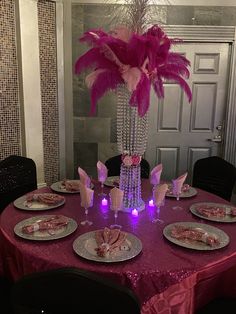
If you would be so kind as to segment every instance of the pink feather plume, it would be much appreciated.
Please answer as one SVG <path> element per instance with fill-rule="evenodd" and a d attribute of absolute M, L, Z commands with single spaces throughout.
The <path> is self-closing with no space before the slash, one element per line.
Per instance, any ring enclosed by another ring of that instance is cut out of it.
<path fill-rule="evenodd" d="M 164 97 L 164 93 L 163 80 L 172 80 L 179 84 L 188 97 L 190 103 L 192 96 L 190 88 L 185 80 L 189 77 L 189 70 L 190 62 L 182 55 L 171 51 L 171 46 L 182 41 L 179 39 L 170 39 L 159 26 L 154 25 L 143 34 L 132 33 L 124 27 L 118 28 L 109 33 L 107 33 L 100 29 L 94 29 L 84 33 L 80 41 L 88 44 L 91 48 L 76 61 L 75 66 L 75 73 L 78 74 L 87 69 L 92 71 L 86 78 L 87 85 L 90 89 L 91 95 L 91 114 L 95 112 L 96 105 L 100 98 L 109 90 L 113 90 L 117 88 L 119 84 L 126 84 L 131 94 L 130 105 L 138 108 L 138 112 L 140 116 L 144 116 L 149 107 L 150 99 L 150 89 L 152 85 L 158 98 Z"/>

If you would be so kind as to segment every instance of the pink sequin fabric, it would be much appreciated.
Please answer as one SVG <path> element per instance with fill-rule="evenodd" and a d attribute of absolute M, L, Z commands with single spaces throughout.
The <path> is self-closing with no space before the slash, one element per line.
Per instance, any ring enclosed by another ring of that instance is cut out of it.
<path fill-rule="evenodd" d="M 125 213 L 119 212 L 119 222 L 122 226 L 122 231 L 134 234 L 142 241 L 143 248 L 141 253 L 134 258 L 120 263 L 97 263 L 83 259 L 73 252 L 72 245 L 74 240 L 83 233 L 104 228 L 114 222 L 113 212 L 100 206 L 101 200 L 98 195 L 99 183 L 95 183 L 94 204 L 89 211 L 89 217 L 94 222 L 92 226 L 81 226 L 72 234 L 62 239 L 46 242 L 24 240 L 14 235 L 14 226 L 20 221 L 42 213 L 18 210 L 11 204 L 2 212 L 0 223 L 0 243 L 1 247 L 0 264 L 4 272 L 16 280 L 24 274 L 67 266 L 72 266 L 92 271 L 115 281 L 132 289 L 137 295 L 142 305 L 142 314 L 178 314 L 191 314 L 199 307 L 209 301 L 223 289 L 225 294 L 236 295 L 236 236 L 234 223 L 227 224 L 205 221 L 191 214 L 189 210 L 190 205 L 197 202 L 215 202 L 227 203 L 223 199 L 198 189 L 198 194 L 191 198 L 180 199 L 179 203 L 184 210 L 180 211 L 173 211 L 172 208 L 176 201 L 175 199 L 166 199 L 165 204 L 160 211 L 160 217 L 166 223 L 157 226 L 151 222 L 156 213 L 156 209 L 147 205 L 152 192 L 152 187 L 147 179 L 142 181 L 142 196 L 146 204 L 146 209 L 139 213 L 138 217 Z M 231 240 L 228 246 L 219 250 L 203 252 L 184 248 L 171 243 L 163 237 L 163 229 L 166 225 L 179 221 L 190 221 L 210 224 L 221 229 L 227 233 Z M 62 207 L 53 209 L 53 214 L 70 217 L 79 222 L 84 219 L 84 211 L 80 206 L 80 194 L 69 194 L 65 195 L 66 201 Z M 41 192 L 50 192 L 49 188 L 42 188 Z M 109 194 L 110 189 L 106 187 L 104 191 Z"/>

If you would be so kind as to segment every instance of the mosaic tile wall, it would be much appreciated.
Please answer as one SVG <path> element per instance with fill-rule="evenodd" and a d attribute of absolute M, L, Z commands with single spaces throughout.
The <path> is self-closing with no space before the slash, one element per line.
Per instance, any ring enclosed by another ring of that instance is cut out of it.
<path fill-rule="evenodd" d="M 96 177 L 96 163 L 99 159 L 104 162 L 108 158 L 117 154 L 116 143 L 116 116 L 115 95 L 112 93 L 103 97 L 100 101 L 97 107 L 97 114 L 93 117 L 88 117 L 90 105 L 90 100 L 88 90 L 84 84 L 85 73 L 81 75 L 73 77 L 73 95 L 74 117 L 74 161 L 75 177 L 78 164 L 84 168 L 91 176 Z M 220 26 L 236 25 L 236 7 L 176 6 L 159 6 L 156 8 L 152 8 L 151 22 L 170 25 L 222 25 Z M 119 12 L 120 6 L 108 8 L 108 5 L 98 4 L 81 5 L 75 3 L 72 7 L 72 59 L 74 64 L 77 57 L 86 51 L 86 46 L 78 42 L 78 38 L 88 29 L 101 27 L 106 30 L 111 22 L 111 11 Z"/>
<path fill-rule="evenodd" d="M 41 91 L 42 103 L 43 134 L 44 156 L 44 160 L 45 182 L 49 185 L 59 179 L 59 115 L 58 110 L 57 87 L 57 63 L 56 40 L 56 11 L 55 2 L 43 0 L 39 0 L 38 3 L 39 38 L 40 62 Z"/>
<path fill-rule="evenodd" d="M 15 13 L 14 0 L 1 0 L 0 3 L 0 161 L 11 154 L 21 155 L 20 116 L 20 107 L 18 94 L 19 90 L 18 81 L 18 74 L 16 54 Z"/>

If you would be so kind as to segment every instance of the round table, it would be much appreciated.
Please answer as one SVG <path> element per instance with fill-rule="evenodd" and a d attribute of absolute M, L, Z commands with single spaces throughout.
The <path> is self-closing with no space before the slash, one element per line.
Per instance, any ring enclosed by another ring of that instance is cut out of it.
<path fill-rule="evenodd" d="M 142 313 L 155 314 L 172 308 L 173 313 L 193 313 L 196 308 L 204 304 L 212 298 L 224 287 L 224 295 L 236 295 L 236 272 L 236 240 L 235 223 L 217 223 L 201 219 L 193 215 L 189 210 L 190 205 L 197 202 L 213 202 L 229 204 L 228 202 L 217 196 L 199 189 L 196 196 L 181 199 L 178 203 L 184 208 L 180 211 L 171 209 L 177 204 L 175 199 L 166 197 L 165 205 L 161 210 L 160 216 L 165 221 L 162 225 L 151 223 L 152 219 L 155 214 L 155 209 L 148 206 L 148 201 L 151 197 L 152 188 L 148 180 L 142 179 L 142 197 L 146 204 L 146 208 L 136 217 L 130 214 L 119 212 L 118 221 L 122 226 L 122 230 L 132 233 L 142 241 L 142 252 L 133 259 L 117 263 L 99 263 L 84 259 L 77 255 L 73 250 L 73 242 L 81 234 L 109 226 L 114 220 L 113 212 L 107 207 L 101 206 L 100 189 L 99 184 L 95 182 L 94 205 L 89 211 L 89 217 L 93 222 L 93 226 L 83 226 L 79 223 L 84 219 L 84 210 L 80 207 L 80 194 L 63 194 L 66 199 L 65 204 L 57 208 L 45 211 L 29 211 L 17 209 L 12 203 L 2 212 L 0 221 L 1 241 L 1 259 L 4 272 L 15 280 L 26 274 L 34 272 L 70 266 L 95 272 L 130 288 L 136 293 L 142 304 Z M 178 222 L 197 222 L 206 223 L 221 229 L 229 235 L 230 239 L 229 245 L 221 249 L 212 251 L 198 251 L 181 247 L 169 242 L 163 235 L 163 229 L 167 224 Z M 75 232 L 64 238 L 48 241 L 31 241 L 23 239 L 15 235 L 13 230 L 15 225 L 24 219 L 43 214 L 62 214 L 72 218 L 77 221 L 78 227 Z M 34 192 L 52 192 L 48 186 Z M 108 195 L 110 190 L 107 186 L 104 190 Z"/>

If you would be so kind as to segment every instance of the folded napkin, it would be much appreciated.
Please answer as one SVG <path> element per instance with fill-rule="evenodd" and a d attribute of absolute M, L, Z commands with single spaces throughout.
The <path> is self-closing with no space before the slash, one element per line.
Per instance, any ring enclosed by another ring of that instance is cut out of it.
<path fill-rule="evenodd" d="M 162 164 L 159 164 L 153 168 L 150 175 L 150 180 L 151 184 L 156 185 L 158 185 L 160 183 L 160 179 L 163 167 Z"/>
<path fill-rule="evenodd" d="M 33 202 L 37 202 L 41 204 L 50 205 L 56 205 L 64 201 L 66 199 L 62 196 L 57 194 L 49 193 L 44 193 L 36 194 L 33 193 L 26 196 L 27 207 L 28 206 L 29 208 L 30 206 Z"/>
<path fill-rule="evenodd" d="M 40 220 L 31 224 L 23 226 L 22 228 L 22 232 L 26 234 L 31 234 L 37 231 L 44 231 L 55 230 L 59 229 L 68 224 L 69 220 L 68 218 L 62 215 L 56 215 L 42 220 Z"/>
<path fill-rule="evenodd" d="M 100 161 L 97 162 L 98 179 L 98 180 L 103 183 L 104 183 L 107 178 L 108 170 L 106 166 Z"/>
<path fill-rule="evenodd" d="M 177 195 L 181 194 L 183 184 L 186 179 L 188 173 L 187 172 L 177 178 L 173 180 L 172 179 L 173 187 L 173 192 L 176 196 Z"/>
<path fill-rule="evenodd" d="M 79 191 L 80 187 L 79 184 L 79 180 L 70 180 L 64 179 L 61 183 L 61 188 L 65 189 L 67 191 L 74 192 Z"/>
<path fill-rule="evenodd" d="M 121 229 L 110 229 L 106 227 L 102 230 L 99 230 L 95 231 L 95 239 L 98 246 L 95 250 L 97 251 L 97 255 L 101 257 L 106 257 L 113 253 L 114 252 L 124 249 L 125 250 L 129 250 L 130 248 L 126 245 L 124 245 L 126 241 L 126 233 L 121 231 L 119 230 Z"/>
<path fill-rule="evenodd" d="M 93 201 L 94 191 L 92 189 L 88 188 L 81 182 L 80 183 L 80 189 L 81 205 L 82 207 L 87 208 L 91 207 L 93 205 Z"/>
<path fill-rule="evenodd" d="M 220 244 L 219 240 L 216 235 L 207 233 L 206 231 L 200 228 L 187 227 L 179 225 L 177 225 L 172 228 L 171 233 L 171 237 L 175 238 L 179 240 L 186 241 L 186 240 L 197 241 L 203 242 L 212 247 Z"/>
<path fill-rule="evenodd" d="M 168 185 L 166 184 L 161 184 L 159 185 L 155 187 L 154 186 L 153 195 L 154 203 L 156 206 L 160 206 L 163 202 L 165 198 L 166 193 L 168 189 Z"/>
<path fill-rule="evenodd" d="M 90 187 L 91 181 L 90 177 L 87 174 L 82 168 L 78 167 L 78 175 L 79 173 L 81 183 L 85 185 L 86 187 Z"/>
<path fill-rule="evenodd" d="M 110 194 L 111 205 L 111 209 L 115 211 L 120 210 L 121 210 L 121 209 L 123 205 L 123 200 L 124 192 L 118 188 L 117 187 L 113 187 L 115 188 L 111 189 Z"/>

